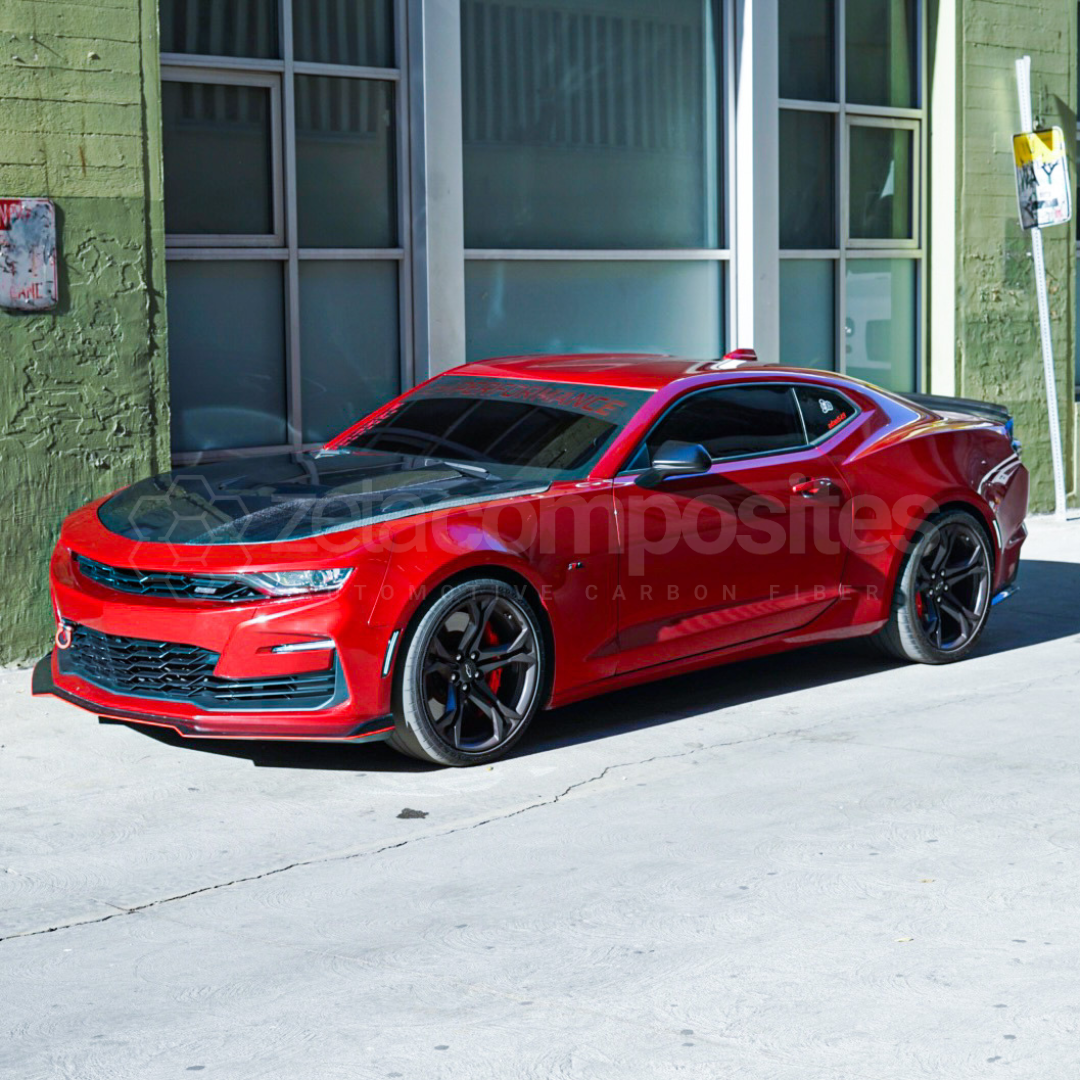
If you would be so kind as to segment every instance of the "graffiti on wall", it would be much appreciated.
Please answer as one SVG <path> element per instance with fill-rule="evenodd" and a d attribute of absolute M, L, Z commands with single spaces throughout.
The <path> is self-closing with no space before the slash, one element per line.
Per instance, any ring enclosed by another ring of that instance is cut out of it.
<path fill-rule="evenodd" d="M 0 307 L 17 311 L 37 311 L 51 309 L 57 302 L 56 243 L 56 217 L 53 202 L 43 198 L 1 198 L 0 203 Z"/>

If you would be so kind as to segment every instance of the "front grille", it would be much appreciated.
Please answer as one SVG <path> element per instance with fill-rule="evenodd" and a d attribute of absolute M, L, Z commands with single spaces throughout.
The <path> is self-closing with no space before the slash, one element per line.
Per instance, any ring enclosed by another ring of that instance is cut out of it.
<path fill-rule="evenodd" d="M 186 702 L 206 709 L 229 710 L 316 709 L 330 705 L 337 689 L 337 664 L 325 671 L 247 679 L 225 679 L 213 674 L 219 655 L 196 646 L 109 635 L 81 626 L 74 626 L 70 648 L 58 652 L 60 673 L 78 675 L 101 687 L 119 694 Z"/>
<path fill-rule="evenodd" d="M 74 560 L 81 573 L 92 581 L 114 590 L 147 596 L 227 602 L 236 602 L 265 599 L 265 595 L 246 582 L 225 576 L 187 574 L 157 571 L 141 571 L 134 568 L 114 567 L 75 553 Z"/>

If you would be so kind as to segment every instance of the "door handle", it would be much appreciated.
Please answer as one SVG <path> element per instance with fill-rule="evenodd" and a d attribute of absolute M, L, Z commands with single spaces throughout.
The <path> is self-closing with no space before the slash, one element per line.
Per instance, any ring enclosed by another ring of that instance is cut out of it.
<path fill-rule="evenodd" d="M 831 496 L 838 493 L 838 486 L 829 478 L 825 477 L 792 481 L 791 493 L 808 498 L 822 498 Z"/>

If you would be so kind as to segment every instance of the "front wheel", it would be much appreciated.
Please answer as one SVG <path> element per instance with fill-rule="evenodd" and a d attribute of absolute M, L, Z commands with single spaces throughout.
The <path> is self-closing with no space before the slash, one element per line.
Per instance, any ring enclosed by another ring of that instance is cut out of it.
<path fill-rule="evenodd" d="M 949 511 L 930 518 L 913 542 L 898 579 L 888 623 L 875 639 L 880 648 L 890 656 L 934 665 L 953 662 L 968 656 L 982 634 L 991 606 L 993 556 L 986 533 L 971 515 L 963 511 Z"/>
<path fill-rule="evenodd" d="M 430 605 L 408 637 L 396 680 L 394 697 L 396 725 L 390 744 L 403 753 L 433 763 L 455 766 L 482 764 L 498 759 L 518 742 L 541 703 L 546 682 L 547 656 L 539 619 L 531 604 L 515 589 L 502 580 L 482 578 L 465 581 L 444 591 Z"/>

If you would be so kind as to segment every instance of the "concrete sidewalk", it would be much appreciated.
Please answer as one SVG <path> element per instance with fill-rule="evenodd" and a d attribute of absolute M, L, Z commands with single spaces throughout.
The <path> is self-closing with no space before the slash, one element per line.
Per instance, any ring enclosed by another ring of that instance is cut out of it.
<path fill-rule="evenodd" d="M 996 609 L 977 656 L 949 668 L 889 665 L 861 647 L 824 647 L 667 681 L 541 716 L 517 757 L 486 770 L 432 770 L 383 749 L 230 744 L 193 746 L 107 723 L 55 700 L 29 698 L 29 671 L 0 671 L 0 1078 L 15 1080 L 152 1080 L 196 1074 L 229 1080 L 370 1078 L 723 1078 L 800 1080 L 1023 1077 L 1065 1080 L 1076 1073 L 1080 946 L 1080 522 L 1033 521 L 1018 595 Z"/>

